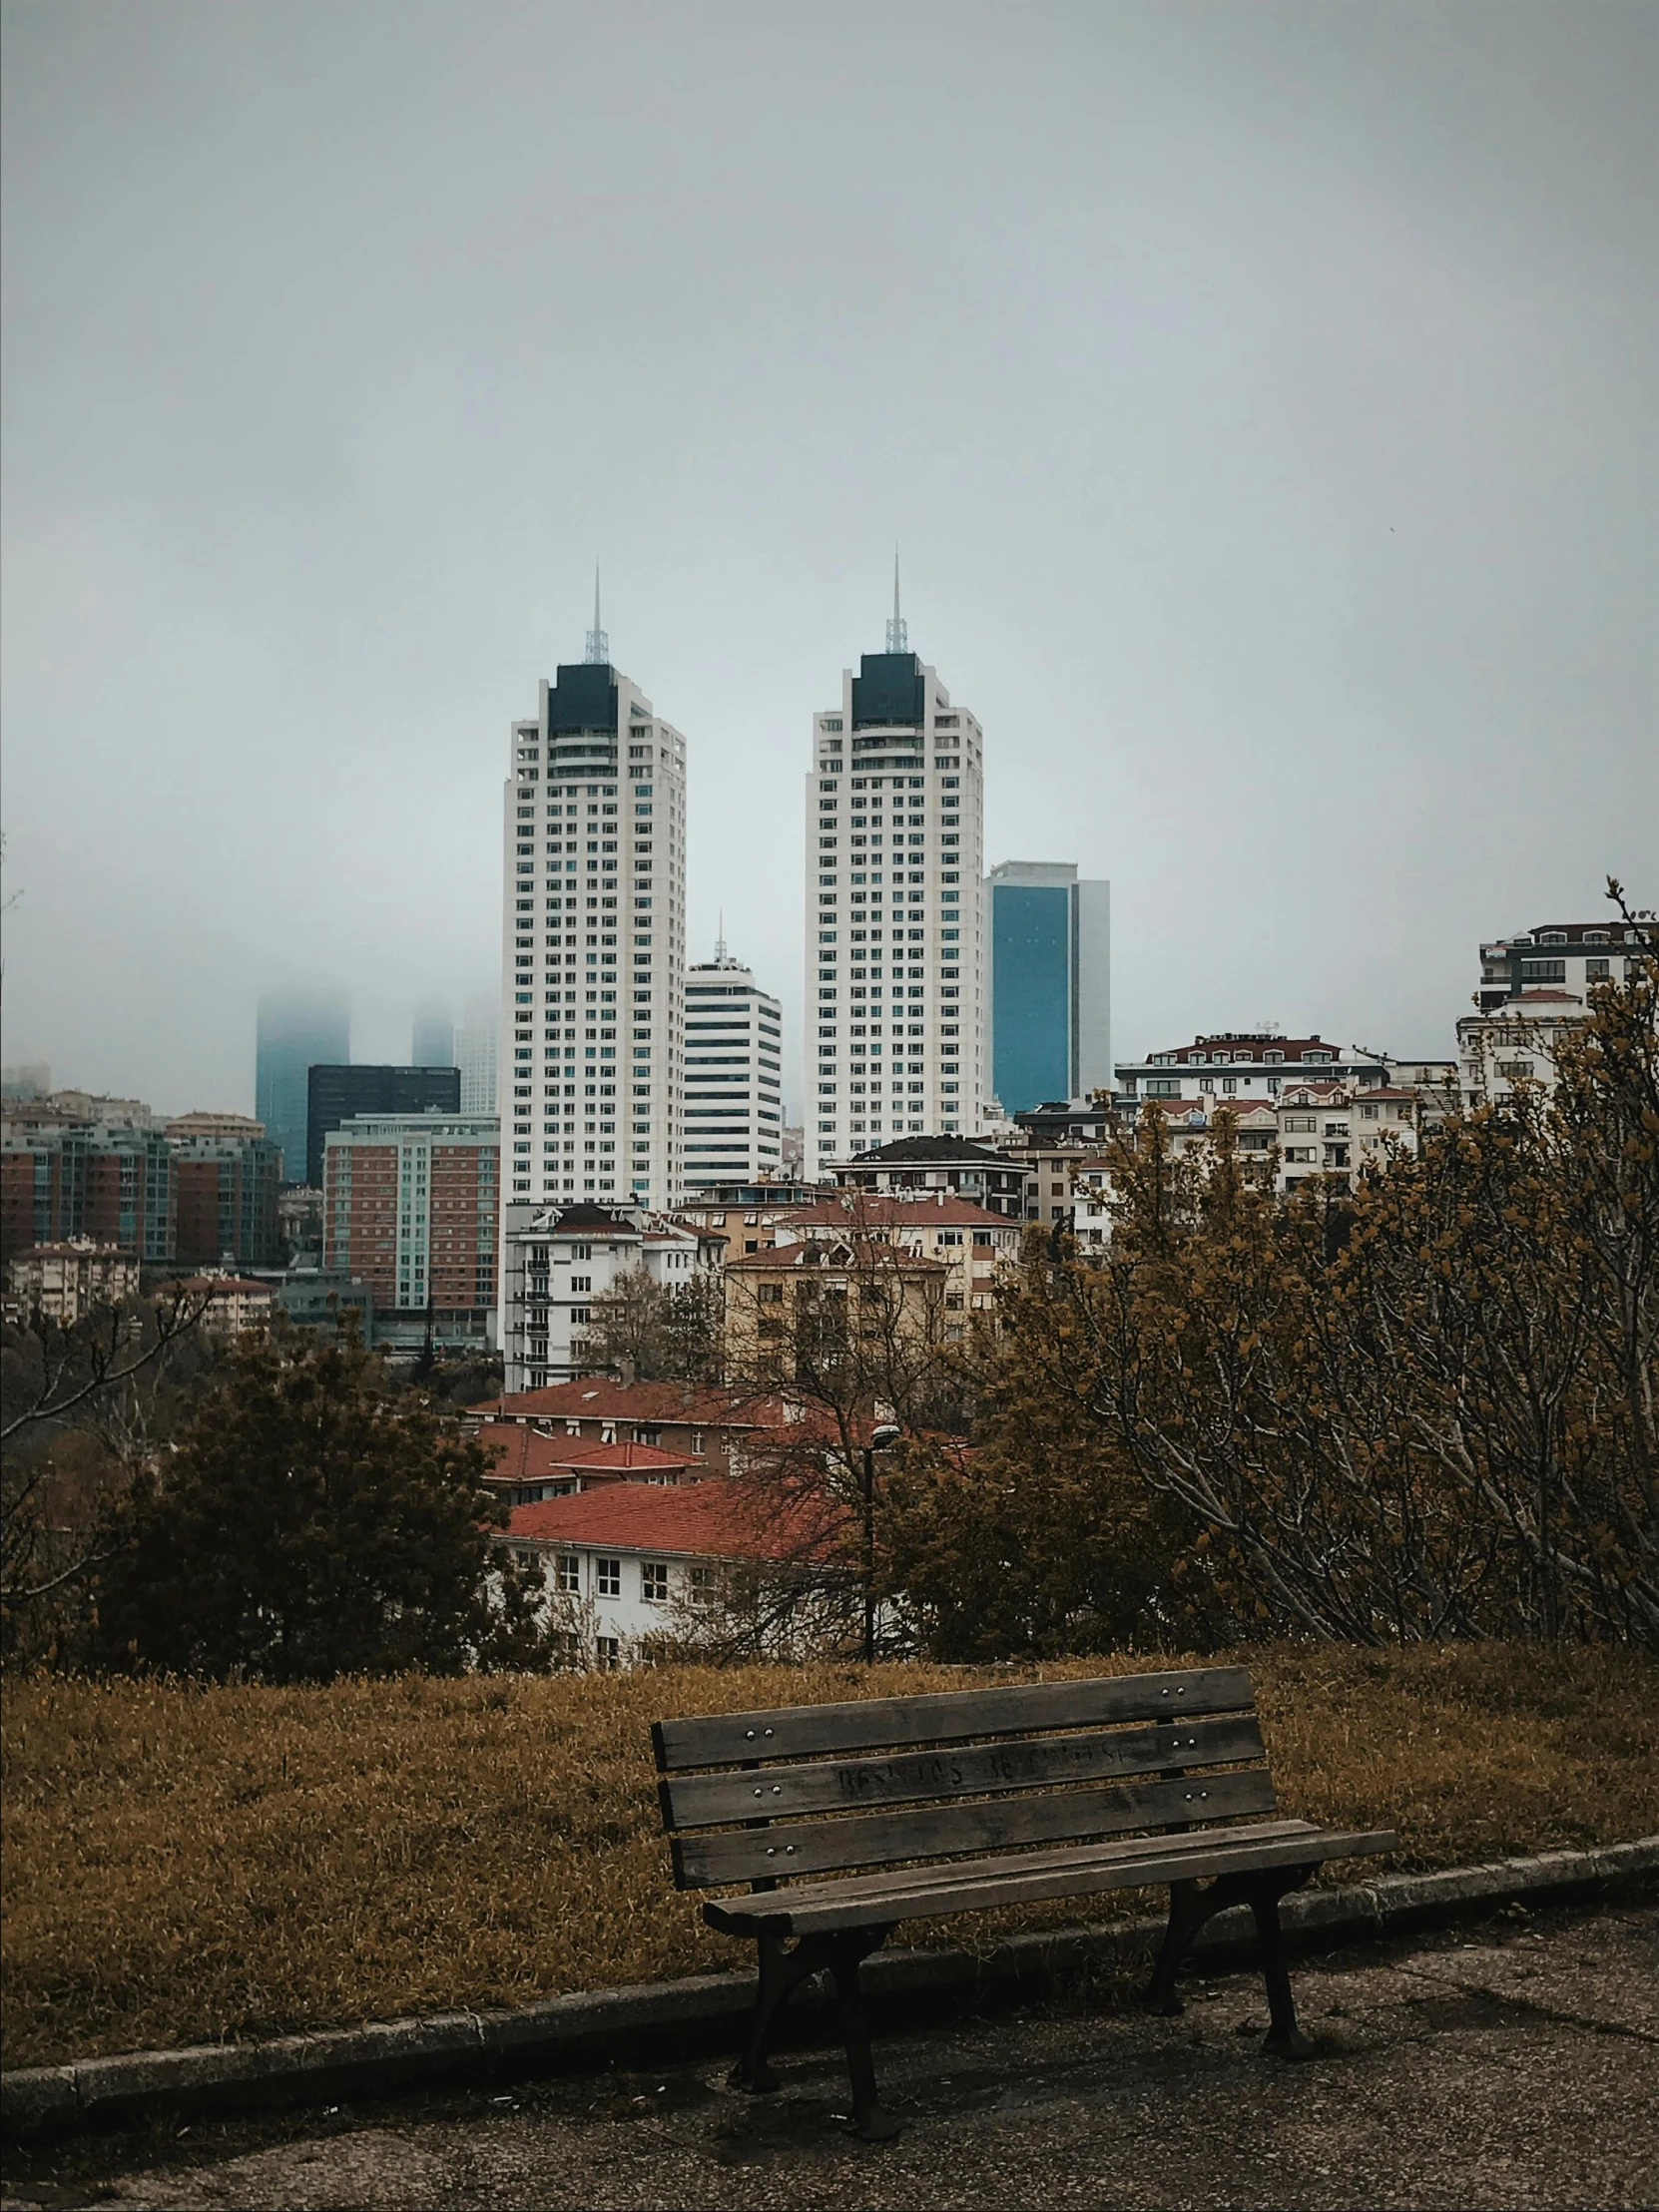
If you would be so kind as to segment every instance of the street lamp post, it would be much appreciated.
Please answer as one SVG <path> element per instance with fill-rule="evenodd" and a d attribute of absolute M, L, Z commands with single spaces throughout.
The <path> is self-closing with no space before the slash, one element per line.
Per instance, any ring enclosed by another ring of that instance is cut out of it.
<path fill-rule="evenodd" d="M 865 1664 L 872 1664 L 875 1654 L 874 1531 L 874 1453 L 889 1447 L 902 1433 L 894 1424 L 876 1424 L 862 1453 L 862 1539 L 863 1637 L 862 1656 Z"/>

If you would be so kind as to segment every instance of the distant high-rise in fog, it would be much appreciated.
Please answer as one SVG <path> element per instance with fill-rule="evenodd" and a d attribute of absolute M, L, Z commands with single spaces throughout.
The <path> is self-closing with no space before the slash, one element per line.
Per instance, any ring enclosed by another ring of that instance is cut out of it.
<path fill-rule="evenodd" d="M 455 1062 L 460 1072 L 460 1111 L 467 1115 L 491 1114 L 497 1111 L 497 1063 L 499 1031 L 496 1003 L 470 1000 L 455 1039 Z"/>
<path fill-rule="evenodd" d="M 255 1117 L 264 1123 L 268 1138 L 282 1149 L 282 1180 L 300 1184 L 305 1176 L 308 1070 L 314 1064 L 347 1062 L 350 1048 L 349 1002 L 345 993 L 337 989 L 269 992 L 260 999 L 258 1015 Z"/>
<path fill-rule="evenodd" d="M 427 1000 L 416 1007 L 413 1016 L 410 1059 L 413 1064 L 425 1066 L 455 1065 L 455 1030 L 447 1006 L 436 1000 Z"/>

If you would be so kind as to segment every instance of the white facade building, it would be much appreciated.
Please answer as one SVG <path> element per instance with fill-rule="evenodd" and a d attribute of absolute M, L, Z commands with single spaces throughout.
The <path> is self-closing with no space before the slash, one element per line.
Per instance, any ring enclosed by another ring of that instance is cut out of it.
<path fill-rule="evenodd" d="M 1138 1063 L 1120 1063 L 1116 1069 L 1116 1113 L 1132 1125 L 1146 1100 L 1188 1100 L 1207 1109 L 1226 1100 L 1275 1100 L 1286 1085 L 1307 1080 L 1341 1082 L 1355 1088 L 1387 1083 L 1391 1069 L 1387 1056 L 1362 1047 L 1345 1047 L 1318 1037 L 1286 1037 L 1271 1031 L 1202 1034 L 1191 1044 L 1155 1053 Z"/>
<path fill-rule="evenodd" d="M 1465 1014 L 1456 1025 L 1462 1103 L 1469 1108 L 1505 1100 L 1523 1085 L 1552 1092 L 1557 1079 L 1556 1054 L 1564 1036 L 1588 1020 L 1586 998 L 1555 986 L 1530 987 L 1484 1012 Z"/>
<path fill-rule="evenodd" d="M 1589 991 L 1595 984 L 1631 979 L 1650 946 L 1659 941 L 1659 931 L 1617 918 L 1597 922 L 1544 924 L 1480 946 L 1481 976 L 1476 1000 L 1482 1013 L 1491 1012 L 1540 988 L 1576 993 L 1587 1008 Z"/>
<path fill-rule="evenodd" d="M 497 1110 L 497 1078 L 500 1042 L 500 1029 L 495 1006 L 473 1002 L 468 1005 L 463 1023 L 455 1031 L 454 1051 L 460 1077 L 460 1111 L 464 1114 L 494 1115 Z"/>
<path fill-rule="evenodd" d="M 761 990 L 752 971 L 726 956 L 723 940 L 714 961 L 688 967 L 685 983 L 684 1067 L 684 1184 L 688 1194 L 712 1183 L 751 1183 L 761 1176 L 778 1177 L 782 1167 L 781 1042 L 782 1020 L 780 1001 Z"/>
<path fill-rule="evenodd" d="M 577 1663 L 607 1667 L 629 1664 L 646 1638 L 685 1627 L 705 1603 L 718 1603 L 726 1574 L 736 1564 L 787 1555 L 790 1534 L 774 1514 L 769 1522 L 736 1485 L 716 1480 L 665 1489 L 617 1481 L 513 1509 L 507 1531 L 493 1539 L 499 1549 L 540 1570 L 551 1610 L 568 1625 Z M 787 1655 L 787 1625 L 777 1639 Z"/>
<path fill-rule="evenodd" d="M 843 672 L 841 704 L 815 717 L 813 765 L 807 781 L 807 1027 L 804 1071 L 805 1171 L 808 1181 L 822 1180 L 828 1163 L 899 1135 L 976 1135 L 988 1095 L 983 900 L 983 736 L 974 716 L 952 705 L 934 670 L 909 651 L 895 586 L 885 654 L 862 656 L 858 673 Z"/>
<path fill-rule="evenodd" d="M 499 1085 L 508 1225 L 532 1203 L 666 1206 L 681 1183 L 681 1034 L 684 962 L 686 753 L 684 737 L 659 718 L 634 683 L 611 666 L 597 608 L 585 663 L 559 666 L 553 683 L 542 682 L 537 718 L 513 725 L 504 807 L 503 1002 Z"/>
<path fill-rule="evenodd" d="M 575 1354 L 592 1321 L 592 1301 L 614 1291 L 622 1276 L 643 1269 L 652 1280 L 674 1289 L 693 1283 L 700 1268 L 718 1275 L 725 1250 L 725 1238 L 635 1210 L 620 1214 L 584 1202 L 565 1209 L 521 1209 L 509 1227 L 504 1258 L 503 1319 L 504 1392 L 510 1394 L 562 1382 L 583 1372 Z"/>

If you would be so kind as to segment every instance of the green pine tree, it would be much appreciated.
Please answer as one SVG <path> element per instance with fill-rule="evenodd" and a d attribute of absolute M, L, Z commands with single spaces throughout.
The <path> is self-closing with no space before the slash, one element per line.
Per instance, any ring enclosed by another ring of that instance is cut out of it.
<path fill-rule="evenodd" d="M 388 1387 L 377 1361 L 352 1336 L 325 1347 L 281 1336 L 243 1341 L 173 1451 L 138 1478 L 119 1518 L 116 1547 L 102 1575 L 98 1638 L 104 1663 L 215 1677 L 236 1673 L 278 1683 L 419 1668 L 441 1673 L 492 1657 L 499 1635 L 485 1580 L 494 1564 L 488 1526 L 502 1524 L 505 1512 L 480 1484 L 485 1461 L 478 1443 L 442 1426 L 422 1397 Z"/>

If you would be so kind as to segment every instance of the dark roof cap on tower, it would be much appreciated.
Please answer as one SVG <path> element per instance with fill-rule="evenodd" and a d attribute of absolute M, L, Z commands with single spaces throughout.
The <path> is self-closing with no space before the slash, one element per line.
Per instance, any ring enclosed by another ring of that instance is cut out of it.
<path fill-rule="evenodd" d="M 908 651 L 860 656 L 860 674 L 852 679 L 852 728 L 899 726 L 920 727 L 925 715 L 925 687 L 917 655 Z"/>

